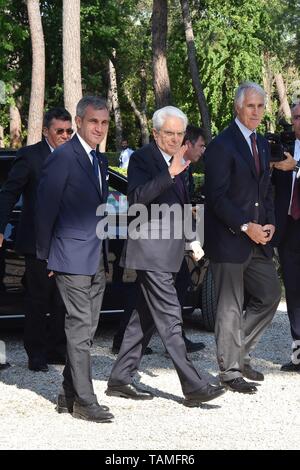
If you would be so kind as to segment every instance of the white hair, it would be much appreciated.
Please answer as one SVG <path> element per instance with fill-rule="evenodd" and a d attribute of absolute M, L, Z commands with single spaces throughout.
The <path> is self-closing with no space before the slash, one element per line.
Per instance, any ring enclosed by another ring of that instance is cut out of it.
<path fill-rule="evenodd" d="M 234 102 L 235 107 L 237 107 L 241 108 L 243 104 L 246 92 L 250 90 L 262 96 L 264 100 L 264 103 L 266 103 L 266 94 L 264 90 L 261 86 L 254 82 L 247 81 L 243 83 L 237 88 L 235 95 Z"/>
<path fill-rule="evenodd" d="M 164 107 L 159 109 L 154 113 L 152 118 L 153 128 L 159 131 L 168 117 L 176 117 L 182 119 L 182 120 L 184 124 L 184 131 L 186 128 L 188 123 L 188 119 L 186 115 L 179 109 L 173 106 L 166 106 Z"/>

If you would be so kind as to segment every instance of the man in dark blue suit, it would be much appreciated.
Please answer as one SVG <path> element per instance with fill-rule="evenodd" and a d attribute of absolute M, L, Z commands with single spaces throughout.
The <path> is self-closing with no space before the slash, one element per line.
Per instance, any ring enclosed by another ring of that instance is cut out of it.
<path fill-rule="evenodd" d="M 104 241 L 98 238 L 96 231 L 99 220 L 97 209 L 104 214 L 103 208 L 107 200 L 108 192 L 108 168 L 105 156 L 97 154 L 96 149 L 107 134 L 109 122 L 109 114 L 106 103 L 102 98 L 87 96 L 80 100 L 76 109 L 77 134 L 66 144 L 57 149 L 46 161 L 38 190 L 36 214 L 37 240 L 37 257 L 48 261 L 48 270 L 55 273 L 56 281 L 67 310 L 65 329 L 67 340 L 67 361 L 63 373 L 63 391 L 58 395 L 57 412 L 73 412 L 73 417 L 98 422 L 110 421 L 113 417 L 107 407 L 99 405 L 93 388 L 90 349 L 98 323 L 105 286 L 105 264 L 107 267 L 107 256 Z"/>
<path fill-rule="evenodd" d="M 259 381 L 264 379 L 263 374 L 250 367 L 250 355 L 263 332 L 272 319 L 280 299 L 280 287 L 272 257 L 273 250 L 270 245 L 275 229 L 275 221 L 270 180 L 269 149 L 267 141 L 255 131 L 263 117 L 265 105 L 265 92 L 259 85 L 247 81 L 237 89 L 235 100 L 236 119 L 209 144 L 205 156 L 205 192 L 206 196 L 205 215 L 205 251 L 210 259 L 215 284 L 217 303 L 217 313 L 215 331 L 217 347 L 217 354 L 221 379 L 230 390 L 245 393 L 254 393 L 258 390 L 255 385 L 244 380 L 243 376 L 251 380 Z M 245 312 L 243 314 L 244 288 L 249 296 Z"/>
<path fill-rule="evenodd" d="M 287 154 L 287 159 L 275 164 L 275 168 L 273 172 L 272 179 L 275 189 L 275 213 L 277 230 L 272 245 L 277 246 L 281 264 L 286 295 L 287 307 L 291 330 L 292 341 L 292 352 L 291 361 L 282 365 L 281 370 L 287 372 L 300 372 L 300 291 L 299 287 L 300 271 L 300 182 L 299 178 L 300 154 L 300 101 L 292 106 L 292 121 L 296 138 L 294 148 L 293 157 Z"/>
<path fill-rule="evenodd" d="M 17 152 L 16 158 L 7 179 L 0 192 L 0 248 L 3 241 L 5 228 L 9 220 L 11 213 L 21 194 L 23 199 L 22 212 L 18 227 L 16 239 L 16 251 L 25 256 L 25 279 L 26 295 L 24 341 L 24 346 L 28 356 L 28 366 L 30 370 L 48 372 L 48 363 L 65 363 L 65 337 L 64 330 L 65 308 L 54 280 L 48 278 L 46 263 L 36 258 L 36 244 L 34 215 L 37 189 L 43 166 L 45 160 L 56 148 L 69 140 L 73 132 L 71 115 L 65 108 L 57 107 L 49 110 L 45 113 L 43 121 L 43 139 L 36 144 L 24 147 Z M 46 327 L 49 326 L 49 335 Z M 50 317 L 45 316 L 50 313 Z"/>

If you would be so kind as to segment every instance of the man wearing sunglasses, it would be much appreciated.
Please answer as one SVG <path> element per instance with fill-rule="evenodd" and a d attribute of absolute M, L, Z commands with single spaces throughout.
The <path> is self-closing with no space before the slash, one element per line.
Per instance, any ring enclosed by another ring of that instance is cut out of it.
<path fill-rule="evenodd" d="M 64 323 L 65 309 L 54 280 L 48 277 L 47 266 L 46 262 L 36 259 L 36 246 L 34 217 L 37 188 L 43 164 L 46 159 L 56 148 L 70 139 L 73 132 L 71 115 L 66 109 L 58 107 L 51 109 L 45 113 L 43 123 L 43 137 L 41 141 L 33 145 L 27 146 L 19 150 L 7 180 L 0 191 L 0 246 L 2 246 L 5 228 L 15 205 L 21 195 L 23 200 L 22 213 L 19 223 L 16 239 L 16 250 L 25 256 L 25 274 L 26 302 L 24 340 L 24 346 L 28 356 L 28 366 L 30 370 L 48 372 L 48 363 L 63 363 L 65 359 L 65 344 Z M 47 329 L 49 320 L 49 334 Z M 49 319 L 46 316 L 50 313 Z"/>

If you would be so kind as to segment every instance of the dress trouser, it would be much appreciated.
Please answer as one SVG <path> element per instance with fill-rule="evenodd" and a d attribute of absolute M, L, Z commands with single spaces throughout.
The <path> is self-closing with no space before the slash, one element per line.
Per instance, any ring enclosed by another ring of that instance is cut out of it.
<path fill-rule="evenodd" d="M 293 340 L 293 350 L 300 349 L 300 286 L 299 282 L 300 278 L 300 220 L 294 221 L 290 216 L 284 238 L 278 248 L 279 257 L 282 270 L 286 296 L 287 307 L 291 331 L 291 335 Z"/>
<path fill-rule="evenodd" d="M 179 377 L 184 395 L 200 389 L 207 384 L 207 380 L 201 377 L 187 356 L 185 344 L 182 335 L 182 322 L 181 307 L 179 303 L 174 285 L 174 274 L 165 272 L 137 271 L 137 276 L 141 289 L 141 294 L 138 299 L 137 308 L 133 313 L 127 327 L 119 354 L 111 373 L 108 384 L 113 385 L 127 384 L 131 383 L 140 363 L 144 351 L 148 344 L 156 327 L 165 347 L 172 360 Z"/>
<path fill-rule="evenodd" d="M 56 281 L 67 310 L 65 325 L 65 330 L 67 341 L 67 358 L 66 365 L 63 372 L 64 379 L 63 384 L 64 393 L 68 396 L 74 396 L 77 402 L 83 405 L 87 405 L 98 402 L 93 388 L 90 350 L 98 324 L 106 282 L 105 272 L 102 254 L 97 272 L 93 276 L 87 275 L 79 275 L 60 273 L 56 273 Z"/>
<path fill-rule="evenodd" d="M 220 378 L 225 382 L 241 376 L 245 365 L 250 363 L 250 355 L 264 331 L 272 320 L 280 300 L 280 285 L 273 260 L 266 257 L 259 246 L 254 248 L 246 262 L 238 264 L 232 263 L 211 263 L 217 301 L 217 311 L 215 327 L 215 332 L 217 348 L 217 357 L 221 373 Z M 247 304 L 244 313 L 244 290 L 247 291 Z"/>
<path fill-rule="evenodd" d="M 26 305 L 25 312 L 24 345 L 26 351 L 29 359 L 35 359 L 43 362 L 47 362 L 47 356 L 65 356 L 66 342 L 64 329 L 65 313 L 65 307 L 58 290 L 56 284 L 54 277 L 48 278 L 47 262 L 39 260 L 33 255 L 25 255 L 25 265 L 26 269 L 25 273 L 26 293 L 25 301 Z M 49 313 L 49 318 L 46 317 Z"/>

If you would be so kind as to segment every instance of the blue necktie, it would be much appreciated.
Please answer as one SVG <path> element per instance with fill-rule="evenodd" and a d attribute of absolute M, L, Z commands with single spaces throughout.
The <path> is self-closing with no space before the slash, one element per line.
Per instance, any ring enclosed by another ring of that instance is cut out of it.
<path fill-rule="evenodd" d="M 92 155 L 93 161 L 93 167 L 94 173 L 100 185 L 99 178 L 99 164 L 97 155 L 95 150 L 93 150 L 89 153 Z"/>

